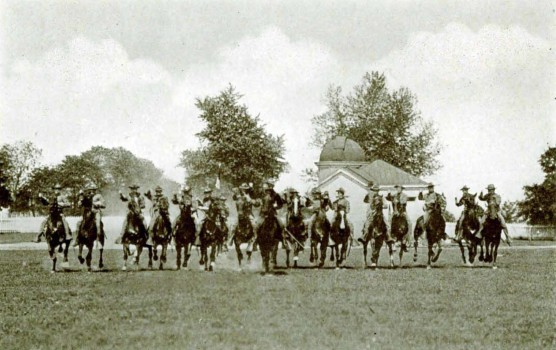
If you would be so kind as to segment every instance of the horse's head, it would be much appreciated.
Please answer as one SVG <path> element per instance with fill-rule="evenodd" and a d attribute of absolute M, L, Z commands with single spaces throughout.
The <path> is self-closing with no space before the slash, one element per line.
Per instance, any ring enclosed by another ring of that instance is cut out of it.
<path fill-rule="evenodd" d="M 373 198 L 372 203 L 372 207 L 376 215 L 382 215 L 383 203 L 383 196 L 381 195 L 375 195 Z"/>

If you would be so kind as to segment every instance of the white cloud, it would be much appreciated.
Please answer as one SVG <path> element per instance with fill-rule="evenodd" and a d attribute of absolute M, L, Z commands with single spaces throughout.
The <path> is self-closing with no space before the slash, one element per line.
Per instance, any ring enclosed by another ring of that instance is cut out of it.
<path fill-rule="evenodd" d="M 456 194 L 461 185 L 467 184 L 479 191 L 489 183 L 495 183 L 504 197 L 517 200 L 522 194 L 522 186 L 542 178 L 537 161 L 540 155 L 556 137 L 555 109 L 553 91 L 555 79 L 554 58 L 548 42 L 532 35 L 519 27 L 502 28 L 495 26 L 486 26 L 475 33 L 462 24 L 450 24 L 438 33 L 421 32 L 411 36 L 404 47 L 391 53 L 371 65 L 370 69 L 385 70 L 395 86 L 407 86 L 418 96 L 420 109 L 424 117 L 432 119 L 439 126 L 439 138 L 445 146 L 440 159 L 444 167 L 433 179 L 438 182 L 447 193 Z"/>
<path fill-rule="evenodd" d="M 246 104 L 253 115 L 260 114 L 261 119 L 267 126 L 267 130 L 276 135 L 284 134 L 287 151 L 285 157 L 291 166 L 291 171 L 281 177 L 278 186 L 294 185 L 301 186 L 300 171 L 305 168 L 313 166 L 319 151 L 308 147 L 312 130 L 311 117 L 321 111 L 321 98 L 327 85 L 333 81 L 338 71 L 338 63 L 327 47 L 311 41 L 293 41 L 280 30 L 271 26 L 255 37 L 249 36 L 232 45 L 222 48 L 218 53 L 218 61 L 216 65 L 195 66 L 188 70 L 174 98 L 177 103 L 184 103 L 187 110 L 194 115 L 198 113 L 193 106 L 194 97 L 217 94 L 230 83 L 243 95 L 242 103 Z"/>
<path fill-rule="evenodd" d="M 66 46 L 53 48 L 35 62 L 21 60 L 14 65 L 6 81 L 4 93 L 7 103 L 3 106 L 1 134 L 4 141 L 9 142 L 15 139 L 31 139 L 44 150 L 46 164 L 58 162 L 67 154 L 79 153 L 94 145 L 123 146 L 140 156 L 152 159 L 157 165 L 172 173 L 179 174 L 175 167 L 178 153 L 184 147 L 193 145 L 189 138 L 183 137 L 180 132 L 189 123 L 195 123 L 194 118 L 188 119 L 179 109 L 172 105 L 174 82 L 166 70 L 148 59 L 130 59 L 121 45 L 113 40 L 94 42 L 81 37 L 68 42 Z"/>

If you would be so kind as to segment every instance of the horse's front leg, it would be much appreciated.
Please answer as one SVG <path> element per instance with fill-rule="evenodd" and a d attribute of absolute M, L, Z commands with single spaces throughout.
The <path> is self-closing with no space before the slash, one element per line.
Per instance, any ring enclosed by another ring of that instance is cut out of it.
<path fill-rule="evenodd" d="M 52 261 L 52 268 L 51 273 L 57 272 L 56 271 L 56 266 L 57 258 L 55 250 L 55 247 L 50 244 L 53 244 L 49 242 L 48 245 L 49 243 L 48 249 L 49 247 L 49 255 Z"/>
<path fill-rule="evenodd" d="M 438 261 L 438 259 L 442 251 L 442 240 L 439 239 L 437 243 L 438 247 L 436 254 L 433 256 L 432 261 L 433 263 Z"/>
<path fill-rule="evenodd" d="M 492 267 L 493 269 L 497 269 L 496 258 L 497 260 L 497 253 L 500 241 L 499 241 L 494 244 L 493 243 L 492 254 Z"/>
<path fill-rule="evenodd" d="M 127 269 L 128 252 L 128 248 L 126 243 L 125 242 L 122 246 L 123 252 L 123 262 L 122 271 L 126 271 Z"/>
<path fill-rule="evenodd" d="M 148 246 L 148 257 L 149 259 L 148 264 L 148 268 L 151 269 L 153 268 L 153 249 L 154 247 L 156 253 L 156 247 L 153 242 L 153 244 L 152 246 Z"/>
<path fill-rule="evenodd" d="M 393 268 L 394 266 L 394 255 L 393 248 L 394 242 L 389 241 L 387 244 L 389 254 L 390 262 L 390 267 Z M 402 250 L 404 249 L 400 248 L 400 253 L 404 251 Z"/>
<path fill-rule="evenodd" d="M 163 265 L 166 261 L 166 258 L 167 244 L 162 244 L 161 251 L 161 255 L 159 265 L 159 270 L 163 270 Z"/>
<path fill-rule="evenodd" d="M 457 240 L 457 242 L 461 252 L 461 256 L 463 261 L 463 264 L 467 264 L 466 258 L 465 255 L 465 249 L 462 242 L 463 240 L 459 239 L 461 240 Z M 469 252 L 471 251 L 470 249 L 472 248 L 468 247 Z"/>
<path fill-rule="evenodd" d="M 87 268 L 90 273 L 92 270 L 91 264 L 92 260 L 92 256 L 93 244 L 88 244 L 87 246 L 88 252 L 87 250 L 86 260 Z"/>
<path fill-rule="evenodd" d="M 209 271 L 213 271 L 215 266 L 216 255 L 218 248 L 218 244 L 216 243 L 212 245 L 211 249 L 210 260 Z"/>
<path fill-rule="evenodd" d="M 82 243 L 79 243 L 78 248 L 78 259 L 81 265 L 82 264 L 85 262 L 85 259 L 82 257 L 83 245 Z"/>
<path fill-rule="evenodd" d="M 180 244 L 176 242 L 176 270 L 180 270 L 181 266 L 181 258 L 182 248 L 181 244 Z M 183 249 L 186 250 L 186 248 Z"/>
<path fill-rule="evenodd" d="M 234 244 L 239 267 L 240 271 L 242 268 L 242 264 L 243 256 L 240 245 L 239 240 L 235 239 L 237 240 L 234 240 Z M 249 255 L 249 252 L 248 253 Z"/>

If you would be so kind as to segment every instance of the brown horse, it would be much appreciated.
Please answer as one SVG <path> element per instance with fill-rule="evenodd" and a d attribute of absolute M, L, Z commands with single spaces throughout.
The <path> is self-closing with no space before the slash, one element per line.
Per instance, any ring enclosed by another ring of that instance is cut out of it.
<path fill-rule="evenodd" d="M 59 212 L 53 210 L 50 214 L 45 227 L 45 236 L 50 257 L 53 263 L 51 273 L 56 272 L 56 267 L 57 259 L 56 248 L 59 248 L 58 251 L 63 252 L 63 263 L 68 263 L 68 252 L 71 239 L 66 239 L 66 234 L 62 216 Z"/>
<path fill-rule="evenodd" d="M 310 231 L 310 242 L 311 246 L 310 261 L 311 263 L 319 261 L 319 267 L 323 267 L 326 256 L 326 252 L 330 235 L 331 225 L 326 215 L 325 209 L 320 208 L 316 215 Z M 320 243 L 320 260 L 319 255 L 318 246 Z"/>
<path fill-rule="evenodd" d="M 346 213 L 341 210 L 336 212 L 331 228 L 330 237 L 334 244 L 334 249 L 336 261 L 336 268 L 338 269 L 345 261 L 347 257 L 348 253 L 348 248 L 351 244 L 351 228 L 347 220 Z"/>
<path fill-rule="evenodd" d="M 102 221 L 100 223 L 100 232 L 97 232 L 97 228 L 95 222 L 95 214 L 91 212 L 86 215 L 83 221 L 77 224 L 77 235 L 76 239 L 78 244 L 78 259 L 81 265 L 86 261 L 87 267 L 89 272 L 92 271 L 91 260 L 92 262 L 92 254 L 95 241 L 98 241 L 100 245 L 99 252 L 99 261 L 98 265 L 99 269 L 103 269 L 103 251 L 105 239 L 104 228 Z M 82 256 L 83 246 L 87 247 L 87 254 L 84 260 Z"/>
<path fill-rule="evenodd" d="M 136 248 L 135 258 L 133 264 L 139 266 L 139 262 L 142 251 L 144 247 L 150 247 L 147 243 L 148 239 L 147 231 L 146 229 L 139 209 L 136 211 L 130 211 L 127 215 L 126 220 L 124 223 L 125 227 L 121 242 L 123 247 L 123 264 L 122 269 L 123 271 L 127 270 L 127 262 L 128 258 L 131 254 L 130 245 L 134 245 Z"/>
<path fill-rule="evenodd" d="M 363 246 L 364 260 L 365 266 L 368 266 L 367 258 L 368 254 L 368 244 L 371 243 L 371 267 L 376 267 L 378 261 L 380 250 L 387 236 L 387 227 L 384 219 L 383 210 L 383 197 L 377 195 L 373 197 L 371 205 L 374 211 L 370 224 L 363 236 L 360 240 Z M 387 242 L 390 248 L 391 250 L 391 243 Z"/>
<path fill-rule="evenodd" d="M 497 208 L 495 204 L 491 204 L 487 209 L 487 215 L 484 222 L 483 227 L 483 236 L 485 244 L 486 255 L 484 261 L 488 263 L 489 262 L 491 263 L 493 269 L 497 269 L 496 263 L 497 255 L 498 248 L 501 240 L 502 224 L 498 218 L 498 212 Z"/>
<path fill-rule="evenodd" d="M 437 261 L 442 250 L 441 241 L 445 236 L 445 232 L 446 222 L 442 215 L 440 206 L 436 204 L 430 215 L 428 223 L 425 229 L 428 248 L 428 256 L 427 269 L 431 269 L 431 264 Z M 423 232 L 422 228 L 423 216 L 418 218 L 414 231 L 414 261 L 417 261 L 417 253 L 418 241 Z M 435 253 L 434 248 L 437 245 L 438 249 Z"/>
<path fill-rule="evenodd" d="M 257 239 L 256 243 L 259 247 L 263 265 L 264 273 L 268 273 L 272 271 L 276 264 L 275 255 L 277 252 L 279 243 L 282 239 L 282 230 L 277 220 L 277 217 L 273 214 L 269 214 L 264 217 L 262 224 L 258 227 Z"/>
<path fill-rule="evenodd" d="M 399 267 L 403 266 L 402 265 L 403 254 L 407 248 L 406 244 L 407 240 L 407 236 L 409 233 L 409 224 L 404 212 L 398 212 L 393 214 L 391 222 L 391 236 L 394 242 L 400 242 L 399 261 Z M 389 244 L 389 250 L 390 260 L 391 266 L 394 266 L 393 259 L 393 249 L 392 244 Z"/>
<path fill-rule="evenodd" d="M 251 262 L 253 248 L 254 232 L 249 215 L 240 214 L 238 217 L 238 222 L 233 231 L 231 240 L 235 247 L 237 257 L 240 271 L 242 268 L 243 254 L 241 250 L 241 244 L 247 243 L 246 253 L 247 257 L 247 263 Z"/>
<path fill-rule="evenodd" d="M 180 213 L 175 225 L 173 235 L 177 254 L 176 259 L 176 265 L 178 270 L 182 267 L 187 268 L 191 253 L 190 252 L 194 244 L 195 240 L 196 227 L 194 218 L 193 217 L 193 213 L 190 205 L 180 206 Z M 182 263 L 182 249 L 183 251 L 183 266 Z"/>
<path fill-rule="evenodd" d="M 307 234 L 305 224 L 303 220 L 303 216 L 301 212 L 300 201 L 300 197 L 293 197 L 292 202 L 291 209 L 288 216 L 288 221 L 285 229 L 286 237 L 286 263 L 287 267 L 290 267 L 290 252 L 293 247 L 293 257 L 294 267 L 298 267 L 299 252 L 304 250 L 304 244 L 307 238 Z"/>
<path fill-rule="evenodd" d="M 216 257 L 216 253 L 218 248 L 218 244 L 221 239 L 222 232 L 220 228 L 216 222 L 211 216 L 207 216 L 203 222 L 201 228 L 199 237 L 201 245 L 201 258 L 199 264 L 204 267 L 205 271 L 213 271 L 215 264 Z M 209 257 L 208 250 L 210 248 L 210 255 Z"/>
<path fill-rule="evenodd" d="M 457 223 L 455 229 L 456 235 L 459 229 L 462 231 L 462 240 L 457 241 L 461 252 L 462 259 L 464 264 L 473 264 L 477 253 L 477 249 L 480 244 L 481 239 L 476 236 L 480 226 L 479 217 L 482 216 L 483 212 L 482 208 L 475 204 L 473 204 L 465 209 L 464 218 L 461 224 L 461 228 Z M 464 244 L 463 239 L 467 245 L 468 255 L 468 259 L 466 259 Z M 481 250 L 482 252 L 482 245 Z"/>
<path fill-rule="evenodd" d="M 158 259 L 158 252 L 157 247 L 161 245 L 161 252 L 159 264 L 159 270 L 163 270 L 163 266 L 167 259 L 167 248 L 171 241 L 172 235 L 171 224 L 165 220 L 169 220 L 166 213 L 162 214 L 162 213 L 153 218 L 155 221 L 152 227 L 151 237 L 152 239 L 152 246 L 148 246 L 149 252 L 149 268 L 152 268 L 152 260 L 157 261 Z"/>

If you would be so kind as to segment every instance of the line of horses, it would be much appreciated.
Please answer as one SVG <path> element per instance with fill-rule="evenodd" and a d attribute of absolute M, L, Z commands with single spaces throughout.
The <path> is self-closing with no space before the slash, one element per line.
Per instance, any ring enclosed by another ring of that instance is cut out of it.
<path fill-rule="evenodd" d="M 163 269 L 167 259 L 167 249 L 173 240 L 177 252 L 176 259 L 177 269 L 188 267 L 192 251 L 197 244 L 201 253 L 199 263 L 207 271 L 212 271 L 215 265 L 216 256 L 229 244 L 235 247 L 239 269 L 242 269 L 244 257 L 242 245 L 249 262 L 256 247 L 260 250 L 264 272 L 270 272 L 277 264 L 277 255 L 280 243 L 286 251 L 286 267 L 291 267 L 290 256 L 293 252 L 293 267 L 298 267 L 299 253 L 304 250 L 306 240 L 310 242 L 310 263 L 322 268 L 325 264 L 328 248 L 331 249 L 330 260 L 335 262 L 336 268 L 342 267 L 350 253 L 353 242 L 353 227 L 343 211 L 335 212 L 330 220 L 325 209 L 318 210 L 310 224 L 305 220 L 298 205 L 289 213 L 284 228 L 275 215 L 264 216 L 254 232 L 249 216 L 240 214 L 228 240 L 228 227 L 220 221 L 209 217 L 199 220 L 189 206 L 182 207 L 173 229 L 169 233 L 161 215 L 155 216 L 150 239 L 140 215 L 128 213 L 126 229 L 122 239 L 123 253 L 123 263 L 122 270 L 126 270 L 128 259 L 132 257 L 130 245 L 136 246 L 133 264 L 138 265 L 143 249 L 148 249 L 148 267 L 153 268 L 153 261 L 159 260 L 159 269 Z M 496 215 L 496 208 L 488 207 L 482 238 L 477 237 L 479 218 L 483 215 L 481 206 L 466 208 L 465 218 L 461 224 L 462 240 L 458 241 L 463 262 L 470 265 L 474 262 L 480 248 L 479 261 L 489 262 L 496 269 L 497 250 L 501 240 L 502 227 Z M 395 267 L 394 258 L 395 245 L 399 244 L 399 266 L 402 265 L 403 255 L 407 248 L 409 226 L 403 213 L 393 214 L 389 236 L 382 210 L 376 210 L 363 243 L 364 263 L 368 266 L 367 259 L 369 244 L 371 249 L 371 267 L 377 267 L 381 247 L 386 244 L 390 260 L 390 267 Z M 423 216 L 418 219 L 413 233 L 414 247 L 413 261 L 417 261 L 418 242 L 424 233 L 428 248 L 427 268 L 437 261 L 442 250 L 442 242 L 446 237 L 446 224 L 439 207 L 435 207 L 424 230 L 421 223 Z M 76 239 L 79 247 L 78 259 L 81 264 L 85 263 L 90 272 L 94 243 L 99 240 L 99 268 L 103 268 L 104 231 L 99 233 L 91 215 L 78 224 Z M 50 217 L 47 223 L 45 235 L 52 264 L 52 272 L 56 271 L 57 248 L 67 264 L 70 241 L 66 240 L 61 217 Z M 196 237 L 197 224 L 201 224 L 198 243 Z M 88 249 L 86 257 L 82 257 L 84 246 Z M 157 254 L 159 245 L 161 249 L 160 259 Z M 467 245 L 467 257 L 464 251 Z"/>

